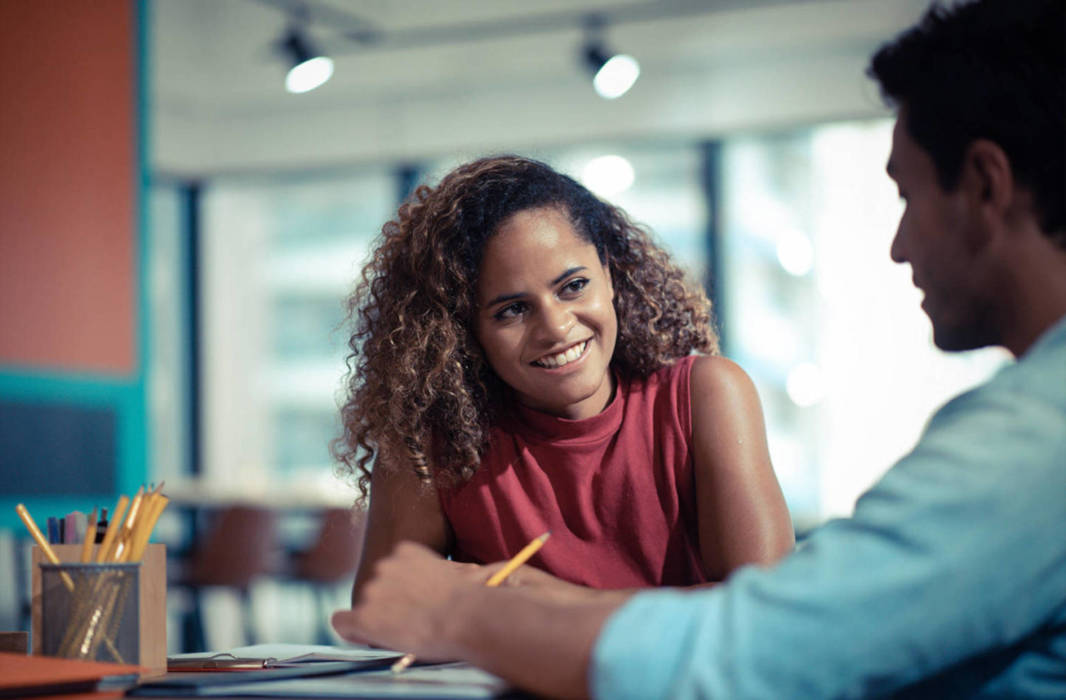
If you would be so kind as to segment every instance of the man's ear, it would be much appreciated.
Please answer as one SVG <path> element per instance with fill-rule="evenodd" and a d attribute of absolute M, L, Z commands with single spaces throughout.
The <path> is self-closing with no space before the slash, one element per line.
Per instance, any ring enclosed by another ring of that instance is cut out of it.
<path fill-rule="evenodd" d="M 977 139 L 969 145 L 964 156 L 959 186 L 965 186 L 978 206 L 991 209 L 986 213 L 1006 216 L 1008 209 L 1012 206 L 1015 195 L 1015 183 L 1009 159 L 1003 149 L 995 142 L 985 139 Z"/>

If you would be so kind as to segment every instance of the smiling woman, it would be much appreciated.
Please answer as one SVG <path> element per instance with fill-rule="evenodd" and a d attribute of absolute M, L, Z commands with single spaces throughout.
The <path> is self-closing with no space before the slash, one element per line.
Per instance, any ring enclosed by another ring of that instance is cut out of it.
<path fill-rule="evenodd" d="M 375 253 L 349 303 L 353 323 L 347 401 L 341 412 L 345 430 L 334 451 L 371 494 L 366 541 L 353 595 L 372 576 L 373 564 L 402 540 L 417 541 L 458 562 L 484 565 L 507 558 L 548 529 L 553 539 L 508 583 L 552 586 L 569 594 L 587 594 L 579 585 L 599 589 L 701 584 L 719 580 L 741 564 L 773 562 L 792 546 L 791 524 L 768 457 L 760 406 L 752 384 L 738 366 L 718 356 L 707 297 L 656 244 L 619 209 L 601 201 L 574 180 L 537 161 L 507 155 L 468 163 L 447 174 L 436 188 L 421 187 L 384 228 Z M 472 575 L 487 579 L 492 569 L 471 568 Z"/>
<path fill-rule="evenodd" d="M 489 363 L 522 404 L 546 413 L 570 419 L 588 418 L 603 411 L 612 395 L 613 382 L 608 367 L 614 351 L 617 328 L 609 270 L 600 262 L 594 246 L 580 238 L 562 210 L 547 208 L 522 211 L 512 216 L 486 244 L 480 272 L 476 335 Z"/>

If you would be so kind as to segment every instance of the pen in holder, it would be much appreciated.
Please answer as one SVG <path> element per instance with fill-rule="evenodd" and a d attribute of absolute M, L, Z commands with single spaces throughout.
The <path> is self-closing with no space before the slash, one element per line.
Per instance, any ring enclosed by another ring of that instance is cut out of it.
<path fill-rule="evenodd" d="M 124 664 L 139 663 L 139 623 L 138 594 L 141 564 L 49 564 L 41 563 L 41 648 L 45 655 L 86 660 L 107 661 Z"/>

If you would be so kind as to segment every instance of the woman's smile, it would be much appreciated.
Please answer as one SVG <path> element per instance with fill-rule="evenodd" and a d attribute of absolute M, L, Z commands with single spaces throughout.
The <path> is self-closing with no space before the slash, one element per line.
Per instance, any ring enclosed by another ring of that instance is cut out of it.
<path fill-rule="evenodd" d="M 570 366 L 574 363 L 583 358 L 590 342 L 586 340 L 573 345 L 561 352 L 547 355 L 531 363 L 535 366 L 550 369 L 558 369 Z"/>

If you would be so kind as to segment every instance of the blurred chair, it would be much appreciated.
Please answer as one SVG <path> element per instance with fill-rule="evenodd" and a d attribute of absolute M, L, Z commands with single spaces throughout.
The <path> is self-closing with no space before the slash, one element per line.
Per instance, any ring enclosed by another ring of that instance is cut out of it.
<path fill-rule="evenodd" d="M 329 621 L 334 605 L 331 596 L 341 584 L 352 584 L 361 553 L 365 518 L 364 512 L 340 508 L 323 510 L 318 535 L 309 549 L 292 555 L 283 574 L 288 580 L 309 584 L 312 588 L 318 613 L 317 635 L 320 643 L 327 644 L 333 643 L 330 633 Z"/>
<path fill-rule="evenodd" d="M 250 594 L 251 584 L 259 577 L 270 573 L 274 568 L 274 556 L 277 544 L 275 515 L 271 510 L 242 506 L 229 506 L 213 514 L 205 534 L 192 543 L 191 553 L 180 576 L 172 585 L 189 590 L 192 598 L 191 610 L 186 616 L 184 627 L 185 651 L 206 651 L 201 594 L 202 588 L 217 587 L 233 589 L 238 593 L 241 602 L 244 634 L 248 644 L 254 644 L 256 640 Z"/>

